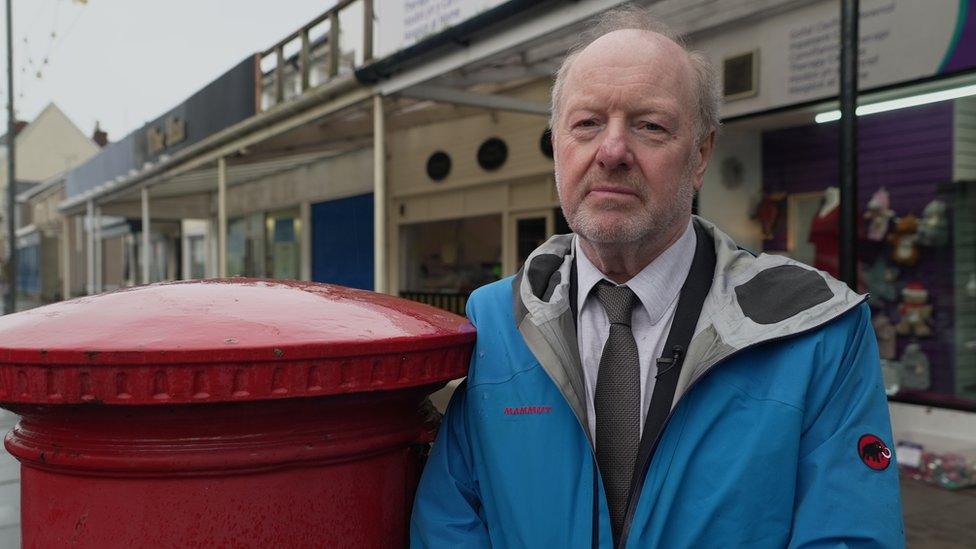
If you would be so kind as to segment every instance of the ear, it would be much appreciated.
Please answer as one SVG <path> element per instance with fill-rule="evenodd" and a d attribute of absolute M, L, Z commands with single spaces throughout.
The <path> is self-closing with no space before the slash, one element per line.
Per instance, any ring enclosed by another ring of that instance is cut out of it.
<path fill-rule="evenodd" d="M 693 159 L 697 164 L 694 168 L 694 182 L 695 190 L 699 191 L 703 184 L 703 179 L 707 168 L 708 162 L 713 152 L 716 135 L 716 132 L 713 128 L 709 133 L 701 142 L 698 146 L 697 154 L 694 155 Z"/>

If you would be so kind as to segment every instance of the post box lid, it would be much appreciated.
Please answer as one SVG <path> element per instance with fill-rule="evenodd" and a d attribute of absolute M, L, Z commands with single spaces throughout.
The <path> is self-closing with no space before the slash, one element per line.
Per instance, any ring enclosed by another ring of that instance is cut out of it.
<path fill-rule="evenodd" d="M 0 317 L 0 402 L 137 404 L 250 400 L 385 390 L 437 383 L 464 376 L 475 338 L 474 329 L 465 319 L 442 310 L 400 298 L 327 284 L 238 278 L 155 284 L 84 297 Z"/>

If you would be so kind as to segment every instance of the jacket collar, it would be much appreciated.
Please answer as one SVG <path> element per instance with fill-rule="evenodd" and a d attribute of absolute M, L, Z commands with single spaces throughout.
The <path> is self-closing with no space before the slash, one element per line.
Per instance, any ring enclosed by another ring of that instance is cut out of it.
<path fill-rule="evenodd" d="M 757 257 L 739 247 L 730 237 L 706 220 L 694 215 L 693 220 L 711 241 L 703 244 L 715 246 L 716 262 L 711 288 L 705 300 L 674 396 L 672 407 L 693 383 L 718 363 L 739 351 L 762 343 L 800 334 L 821 326 L 855 307 L 865 299 L 825 273 L 785 257 L 762 254 Z M 523 268 L 513 279 L 513 302 L 515 322 L 527 345 L 556 384 L 588 433 L 582 370 L 578 350 L 570 280 L 575 261 L 573 235 L 555 235 L 529 255 Z"/>
<path fill-rule="evenodd" d="M 625 283 L 636 295 L 647 314 L 651 326 L 660 322 L 670 307 L 677 299 L 695 254 L 696 242 L 696 232 L 690 219 L 686 229 L 674 243 Z M 592 263 L 582 250 L 579 238 L 573 240 L 579 286 L 577 294 L 581 309 L 594 286 L 607 277 Z"/>

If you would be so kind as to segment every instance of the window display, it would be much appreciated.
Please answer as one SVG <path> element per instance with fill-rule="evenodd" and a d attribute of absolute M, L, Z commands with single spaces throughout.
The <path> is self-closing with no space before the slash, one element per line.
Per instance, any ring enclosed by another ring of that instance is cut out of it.
<path fill-rule="evenodd" d="M 439 221 L 409 225 L 401 229 L 402 255 L 406 260 L 401 266 L 401 291 L 414 294 L 431 293 L 468 294 L 476 288 L 500 278 L 501 250 L 501 216 L 490 215 L 453 220 Z"/>
<path fill-rule="evenodd" d="M 894 211 L 890 209 L 890 196 L 886 188 L 882 186 L 872 196 L 867 205 L 864 216 L 869 222 L 866 234 L 866 238 L 872 241 L 879 242 L 885 240 L 889 227 L 890 221 L 894 215 Z"/>
<path fill-rule="evenodd" d="M 839 227 L 840 201 L 839 190 L 835 187 L 828 187 L 825 191 L 822 205 L 819 211 L 811 221 L 808 240 L 815 247 L 814 261 L 813 266 L 820 270 L 826 271 L 835 277 L 839 277 L 839 246 L 840 236 Z"/>
<path fill-rule="evenodd" d="M 976 159 L 976 147 L 956 142 L 960 116 L 953 101 L 860 117 L 860 133 L 857 242 L 858 288 L 869 296 L 887 392 L 898 400 L 976 410 L 976 188 L 959 174 L 960 154 Z M 812 124 L 762 132 L 762 190 L 764 197 L 783 196 L 787 204 L 784 223 L 767 198 L 761 226 L 766 253 L 783 253 L 837 276 L 839 269 L 839 192 L 830 183 L 839 177 L 837 124 Z"/>

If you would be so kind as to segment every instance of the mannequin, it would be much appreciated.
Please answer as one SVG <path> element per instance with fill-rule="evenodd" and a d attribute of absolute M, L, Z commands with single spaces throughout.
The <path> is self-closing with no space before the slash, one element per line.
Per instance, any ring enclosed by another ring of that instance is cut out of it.
<path fill-rule="evenodd" d="M 840 202 L 840 192 L 838 187 L 830 186 L 824 190 L 824 201 L 821 207 L 819 214 L 820 217 L 825 217 L 830 214 L 833 210 L 839 206 Z"/>
<path fill-rule="evenodd" d="M 812 219 L 809 234 L 809 242 L 813 244 L 815 248 L 814 267 L 827 272 L 835 277 L 839 277 L 839 210 L 840 196 L 839 189 L 831 186 L 826 188 L 824 192 L 824 201 L 817 215 Z"/>

